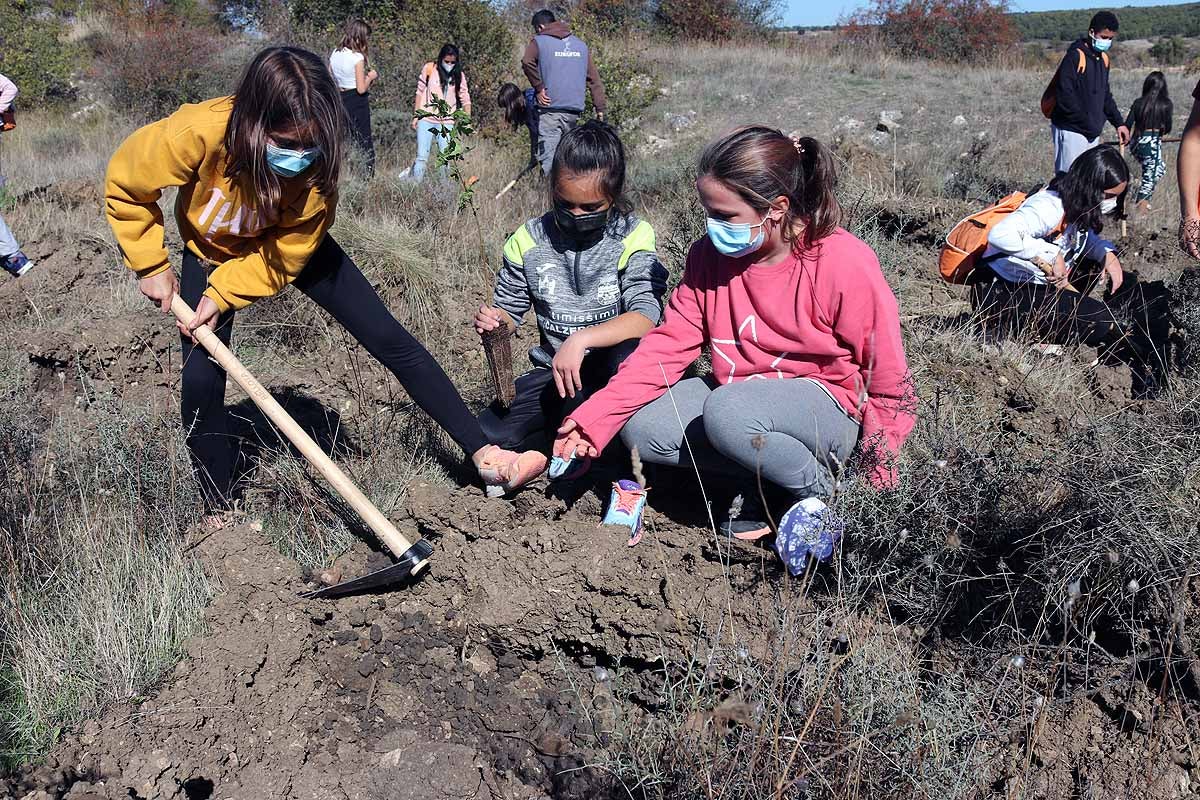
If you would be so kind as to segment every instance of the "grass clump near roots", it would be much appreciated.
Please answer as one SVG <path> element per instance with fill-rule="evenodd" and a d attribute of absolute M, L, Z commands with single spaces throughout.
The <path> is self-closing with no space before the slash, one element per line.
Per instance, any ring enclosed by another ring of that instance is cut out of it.
<path fill-rule="evenodd" d="M 0 494 L 0 560 L 6 573 L 0 598 L 0 763 L 17 764 L 46 751 L 64 729 L 112 701 L 137 698 L 178 661 L 183 640 L 196 630 L 212 592 L 198 563 L 184 552 L 180 532 L 189 521 L 198 518 L 196 495 L 178 427 L 172 421 L 100 401 L 87 410 L 92 428 L 79 429 L 66 419 L 40 420 L 17 413 L 0 414 L 0 467 L 6 478 Z M 22 408 L 21 394 L 10 393 L 2 406 L 11 410 Z"/>

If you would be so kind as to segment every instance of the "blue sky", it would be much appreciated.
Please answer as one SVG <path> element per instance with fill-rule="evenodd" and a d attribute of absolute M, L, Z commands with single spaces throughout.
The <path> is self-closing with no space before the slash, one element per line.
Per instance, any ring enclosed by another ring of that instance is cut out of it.
<path fill-rule="evenodd" d="M 826 25 L 835 23 L 842 15 L 849 13 L 864 4 L 859 0 L 785 0 L 784 25 Z M 1096 0 L 1014 0 L 1011 4 L 1013 11 L 1031 11 L 1105 7 L 1103 3 Z M 1194 0 L 1120 0 L 1109 7 L 1115 9 L 1121 6 L 1145 6 L 1177 4 L 1181 2 L 1194 2 Z"/>

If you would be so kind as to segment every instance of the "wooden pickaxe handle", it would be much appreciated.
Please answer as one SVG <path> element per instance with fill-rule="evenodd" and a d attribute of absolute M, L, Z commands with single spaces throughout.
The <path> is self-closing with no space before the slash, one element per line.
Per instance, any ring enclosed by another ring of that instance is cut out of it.
<path fill-rule="evenodd" d="M 312 438 L 273 397 L 207 325 L 201 325 L 194 330 L 195 337 L 216 362 L 237 382 L 257 406 L 355 511 L 365 523 L 398 558 L 403 556 L 413 545 L 354 484 Z M 175 295 L 172 300 L 171 309 L 176 318 L 186 325 L 190 324 L 196 313 L 180 296 Z M 412 571 L 414 575 L 426 566 L 428 560 L 423 560 Z"/>

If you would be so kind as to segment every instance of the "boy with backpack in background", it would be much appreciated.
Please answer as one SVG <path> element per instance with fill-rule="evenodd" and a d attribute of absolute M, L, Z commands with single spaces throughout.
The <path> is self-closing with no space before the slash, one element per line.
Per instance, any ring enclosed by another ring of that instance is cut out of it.
<path fill-rule="evenodd" d="M 566 23 L 557 20 L 551 11 L 543 9 L 533 14 L 532 23 L 535 35 L 526 47 L 522 59 L 522 68 L 535 92 L 538 109 L 539 158 L 544 174 L 549 175 L 558 144 L 563 135 L 577 123 L 584 109 L 586 92 L 590 92 L 597 118 L 603 121 L 606 102 L 604 87 L 586 44 L 572 34 Z"/>
<path fill-rule="evenodd" d="M 1119 25 L 1116 15 L 1106 10 L 1092 16 L 1087 36 L 1077 40 L 1070 45 L 1042 98 L 1042 111 L 1050 120 L 1055 152 L 1055 175 L 1065 174 L 1078 156 L 1097 145 L 1106 121 L 1112 124 L 1122 145 L 1128 144 L 1130 133 L 1111 93 L 1109 83 L 1110 61 L 1108 52 L 1116 38 Z"/>

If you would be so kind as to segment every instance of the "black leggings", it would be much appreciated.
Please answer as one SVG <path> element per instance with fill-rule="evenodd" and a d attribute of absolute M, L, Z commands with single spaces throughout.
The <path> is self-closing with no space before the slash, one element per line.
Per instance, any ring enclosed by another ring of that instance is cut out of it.
<path fill-rule="evenodd" d="M 613 346 L 594 350 L 588 353 L 581 364 L 580 373 L 583 388 L 572 398 L 559 397 L 551 369 L 539 366 L 515 380 L 516 395 L 508 410 L 494 403 L 479 415 L 479 422 L 485 434 L 491 442 L 508 449 L 538 448 L 544 443 L 538 440 L 551 437 L 566 418 L 612 378 L 621 364 L 637 347 L 640 339 L 631 339 Z"/>
<path fill-rule="evenodd" d="M 293 284 L 337 320 L 367 351 L 395 375 L 410 396 L 470 455 L 488 444 L 480 427 L 447 375 L 424 347 L 393 317 L 367 280 L 331 236 L 327 236 Z M 201 351 L 196 353 L 189 338 L 181 336 L 183 351 L 181 399 L 183 426 L 209 509 L 227 508 L 232 492 L 235 460 L 239 449 L 230 431 L 229 414 L 224 404 L 226 372 Z M 194 309 L 207 286 L 208 266 L 188 250 L 184 255 L 180 295 Z M 233 311 L 221 315 L 215 327 L 218 337 L 228 345 L 232 329 Z"/>
<path fill-rule="evenodd" d="M 1078 292 L 1057 289 L 1047 284 L 1009 282 L 998 278 L 973 288 L 973 302 L 986 327 L 1006 333 L 1029 329 L 1046 340 L 1063 344 L 1077 342 L 1096 348 L 1136 368 L 1144 368 L 1160 378 L 1166 371 L 1169 313 L 1166 295 L 1139 282 L 1134 275 L 1128 274 L 1120 289 L 1102 302 Z"/>
<path fill-rule="evenodd" d="M 366 153 L 368 174 L 373 175 L 375 166 L 375 152 L 373 142 L 370 107 L 369 102 L 369 93 L 361 94 L 355 89 L 341 91 L 341 96 L 344 107 L 349 119 L 351 138 Z"/>

